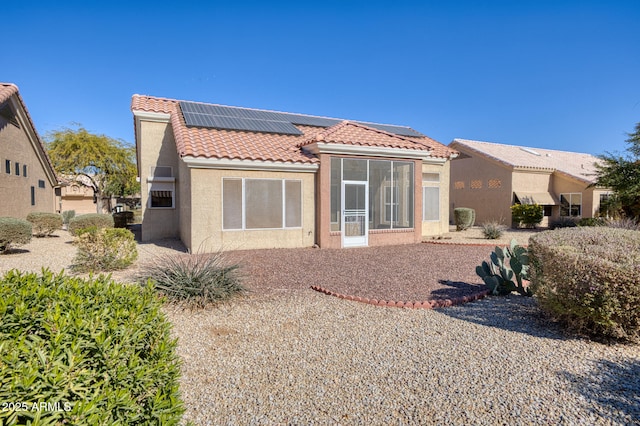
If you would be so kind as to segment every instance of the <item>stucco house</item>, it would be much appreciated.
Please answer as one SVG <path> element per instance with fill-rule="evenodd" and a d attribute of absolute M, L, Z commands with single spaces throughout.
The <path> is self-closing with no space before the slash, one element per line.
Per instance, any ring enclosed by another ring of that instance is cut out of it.
<path fill-rule="evenodd" d="M 7 216 L 24 219 L 30 212 L 54 212 L 59 211 L 59 198 L 56 194 L 56 190 L 59 186 L 56 175 L 42 141 L 37 132 L 29 113 L 16 85 L 9 83 L 0 83 L 0 216 Z"/>
<path fill-rule="evenodd" d="M 598 158 L 589 154 L 527 147 L 461 139 L 455 139 L 448 146 L 460 153 L 451 163 L 450 186 L 451 213 L 455 207 L 469 207 L 476 210 L 476 224 L 494 220 L 501 221 L 507 225 L 511 225 L 511 215 L 510 206 L 516 203 L 542 205 L 544 210 L 544 218 L 541 226 L 547 226 L 554 221 L 563 217 L 580 218 L 589 218 L 597 215 L 601 202 L 611 194 L 611 190 L 594 186 L 596 169 L 594 164 L 598 162 Z"/>
<path fill-rule="evenodd" d="M 134 118 L 135 134 L 142 198 L 142 225 L 141 236 L 143 241 L 174 237 L 179 237 L 190 251 L 199 251 L 320 246 L 330 248 L 416 243 L 426 236 L 448 232 L 449 180 L 450 159 L 455 156 L 455 151 L 408 127 L 349 121 L 331 118 L 175 100 L 134 94 L 131 106 Z"/>

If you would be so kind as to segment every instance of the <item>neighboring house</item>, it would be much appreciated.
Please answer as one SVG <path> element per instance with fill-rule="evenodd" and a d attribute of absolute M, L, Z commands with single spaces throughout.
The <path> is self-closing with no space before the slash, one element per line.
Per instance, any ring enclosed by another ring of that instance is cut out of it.
<path fill-rule="evenodd" d="M 133 95 L 132 103 L 142 199 L 142 241 L 179 236 L 190 251 L 200 251 L 287 247 L 309 247 L 315 244 L 327 248 L 414 243 L 421 241 L 424 236 L 448 232 L 449 161 L 456 152 L 408 127 L 355 122 L 329 118 L 173 100 L 139 95 Z"/>
<path fill-rule="evenodd" d="M 25 219 L 30 212 L 38 211 L 43 212 L 54 212 L 59 211 L 59 199 L 56 195 L 56 190 L 58 183 L 56 175 L 46 152 L 44 145 L 37 132 L 23 100 L 16 85 L 8 83 L 0 83 L 0 215 Z"/>
<path fill-rule="evenodd" d="M 594 164 L 599 161 L 597 157 L 587 154 L 500 144 L 460 139 L 456 139 L 448 146 L 461 154 L 451 163 L 450 197 L 452 214 L 455 207 L 468 207 L 476 210 L 476 224 L 494 220 L 501 221 L 508 225 L 512 224 L 510 206 L 517 203 L 542 205 L 544 210 L 543 226 L 547 226 L 553 221 L 564 217 L 579 218 L 589 218 L 597 215 L 601 201 L 611 194 L 610 190 L 594 186 L 596 169 Z"/>
<path fill-rule="evenodd" d="M 97 213 L 94 191 L 89 178 L 80 175 L 76 177 L 71 177 L 63 176 L 60 178 L 62 186 L 61 189 L 61 211 L 67 211 L 74 210 L 77 215 L 84 214 Z M 103 213 L 108 213 L 109 199 L 103 198 Z"/>

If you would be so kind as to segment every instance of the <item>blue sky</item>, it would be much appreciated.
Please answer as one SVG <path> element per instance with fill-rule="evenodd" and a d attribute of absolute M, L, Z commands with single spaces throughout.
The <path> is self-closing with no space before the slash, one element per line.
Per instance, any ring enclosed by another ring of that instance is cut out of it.
<path fill-rule="evenodd" d="M 126 1 L 95 2 L 77 1 L 24 1 L 5 4 L 2 9 L 4 53 L 0 59 L 0 81 L 17 83 L 40 135 L 79 123 L 90 131 L 134 143 L 131 95 L 138 94 L 394 124 L 407 125 L 448 145 L 455 137 L 596 154 L 626 149 L 625 139 L 640 119 L 640 2 L 636 0 L 580 1 L 332 1 L 315 2 L 251 1 L 170 2 Z"/>

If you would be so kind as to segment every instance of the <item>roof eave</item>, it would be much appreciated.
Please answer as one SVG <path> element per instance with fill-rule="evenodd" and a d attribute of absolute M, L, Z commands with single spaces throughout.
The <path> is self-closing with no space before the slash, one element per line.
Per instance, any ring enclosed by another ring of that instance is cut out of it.
<path fill-rule="evenodd" d="M 413 150 L 400 148 L 384 147 L 377 147 L 336 143 L 316 141 L 303 147 L 304 150 L 315 155 L 322 154 L 352 155 L 359 156 L 394 158 L 413 159 L 418 159 L 427 162 L 446 162 L 447 158 L 442 158 L 432 157 L 430 152 L 425 150 Z"/>
<path fill-rule="evenodd" d="M 219 158 L 208 158 L 189 156 L 185 156 L 181 158 L 189 168 L 224 169 L 240 170 L 269 171 L 298 172 L 315 173 L 320 166 L 316 163 L 279 162 L 273 161 L 254 160 Z"/>

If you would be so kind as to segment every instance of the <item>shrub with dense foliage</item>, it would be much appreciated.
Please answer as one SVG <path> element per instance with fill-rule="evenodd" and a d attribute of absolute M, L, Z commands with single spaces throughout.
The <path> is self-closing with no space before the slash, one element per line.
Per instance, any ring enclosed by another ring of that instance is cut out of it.
<path fill-rule="evenodd" d="M 159 257 L 152 262 L 144 266 L 138 276 L 138 280 L 143 283 L 150 279 L 154 284 L 156 289 L 163 293 L 171 301 L 191 307 L 202 307 L 229 299 L 246 291 L 242 283 L 242 277 L 239 272 L 239 265 L 226 263 L 220 252 L 211 254 L 169 255 Z"/>
<path fill-rule="evenodd" d="M 606 224 L 606 219 L 602 218 L 595 218 L 591 217 L 593 218 L 581 218 L 577 221 L 577 225 L 580 226 L 605 226 Z"/>
<path fill-rule="evenodd" d="M 481 265 L 476 267 L 476 272 L 483 280 L 489 289 L 490 293 L 494 295 L 505 295 L 515 291 L 525 296 L 532 296 L 532 291 L 530 286 L 525 286 L 524 281 L 528 280 L 529 257 L 527 249 L 517 244 L 515 240 L 512 240 L 509 246 L 503 248 L 496 246 L 494 252 L 490 254 L 491 262 L 483 261 Z"/>
<path fill-rule="evenodd" d="M 482 224 L 482 230 L 483 234 L 486 239 L 500 239 L 503 234 L 505 230 L 505 226 L 497 221 L 489 221 L 491 222 L 486 222 Z"/>
<path fill-rule="evenodd" d="M 32 231 L 34 236 L 39 237 L 43 237 L 50 236 L 55 231 L 62 228 L 63 220 L 62 216 L 56 213 L 42 212 L 32 212 L 28 214 L 26 219 L 32 224 Z"/>
<path fill-rule="evenodd" d="M 640 231 L 640 223 L 630 218 L 619 218 L 617 219 L 610 219 L 606 221 L 606 226 L 614 228 L 633 230 Z"/>
<path fill-rule="evenodd" d="M 178 425 L 184 409 L 179 393 L 179 360 L 175 352 L 176 342 L 170 337 L 170 325 L 161 310 L 161 303 L 151 286 L 144 287 L 121 285 L 102 275 L 96 278 L 84 279 L 57 274 L 45 270 L 40 274 L 19 272 L 12 269 L 0 279 L 0 386 L 0 400 L 14 406 L 0 412 L 0 424 L 107 424 L 136 425 L 149 424 Z"/>
<path fill-rule="evenodd" d="M 454 218 L 457 231 L 465 230 L 473 226 L 475 222 L 475 210 L 471 208 L 458 207 L 454 209 Z"/>
<path fill-rule="evenodd" d="M 523 226 L 527 228 L 534 228 L 541 223 L 544 217 L 543 205 L 533 204 L 515 204 L 511 206 L 512 216 L 512 222 L 514 227 L 518 227 Z"/>
<path fill-rule="evenodd" d="M 529 248 L 531 265 L 530 277 L 532 286 L 541 308 L 576 331 L 599 337 L 629 340 L 640 340 L 640 281 L 637 276 L 640 269 L 640 232 L 606 227 L 577 227 L 543 232 L 530 238 Z"/>
<path fill-rule="evenodd" d="M 549 228 L 553 230 L 555 229 L 568 228 L 578 227 L 578 219 L 573 218 L 569 217 L 561 217 L 551 222 L 550 221 Z"/>
<path fill-rule="evenodd" d="M 78 272 L 99 271 L 109 271 L 123 269 L 131 265 L 138 258 L 137 245 L 133 233 L 127 229 L 117 228 L 106 228 L 98 229 L 93 227 L 88 228 L 75 239 L 75 243 L 78 247 L 78 251 L 72 267 L 74 271 Z"/>
<path fill-rule="evenodd" d="M 0 253 L 10 250 L 13 246 L 30 243 L 32 234 L 32 224 L 27 221 L 10 217 L 0 217 Z"/>
<path fill-rule="evenodd" d="M 72 235 L 76 235 L 80 231 L 88 228 L 95 227 L 99 229 L 104 228 L 114 228 L 114 221 L 112 216 L 108 214 L 97 214 L 93 213 L 91 214 L 86 214 L 77 216 L 71 219 L 68 226 L 68 230 Z"/>

